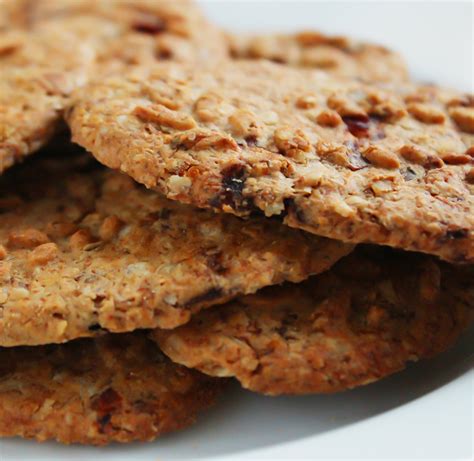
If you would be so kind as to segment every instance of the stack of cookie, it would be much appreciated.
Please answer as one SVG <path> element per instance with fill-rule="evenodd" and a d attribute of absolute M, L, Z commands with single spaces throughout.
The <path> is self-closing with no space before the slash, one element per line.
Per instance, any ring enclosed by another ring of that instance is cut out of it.
<path fill-rule="evenodd" d="M 248 389 L 269 395 L 337 392 L 369 383 L 402 369 L 408 362 L 435 355 L 452 345 L 474 317 L 474 96 L 410 82 L 401 57 L 382 47 L 309 32 L 284 36 L 233 37 L 209 23 L 191 1 L 121 0 L 5 0 L 0 5 L 0 299 L 0 435 L 94 444 L 148 440 L 193 423 L 198 412 L 209 406 L 232 376 Z"/>

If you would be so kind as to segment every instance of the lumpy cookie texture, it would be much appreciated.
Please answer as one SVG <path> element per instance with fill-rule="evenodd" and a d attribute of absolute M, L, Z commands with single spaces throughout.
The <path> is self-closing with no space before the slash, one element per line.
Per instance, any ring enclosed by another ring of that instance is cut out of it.
<path fill-rule="evenodd" d="M 474 258 L 474 97 L 433 87 L 410 84 L 366 84 L 352 80 L 339 79 L 322 72 L 289 68 L 267 62 L 225 62 L 218 66 L 198 69 L 170 63 L 146 70 L 149 76 L 110 78 L 76 94 L 74 107 L 68 115 L 74 141 L 82 145 L 109 167 L 120 169 L 148 187 L 161 191 L 169 198 L 244 216 L 259 213 L 280 218 L 287 224 L 320 235 L 355 243 L 368 242 L 435 254 L 452 262 L 472 262 Z"/>
<path fill-rule="evenodd" d="M 22 31 L 11 31 L 0 33 L 0 129 L 0 172 L 11 166 L 26 155 L 42 146 L 54 133 L 62 110 L 65 106 L 72 89 L 84 83 L 93 62 L 91 43 L 86 41 L 78 43 L 75 34 L 62 29 L 52 28 L 39 30 L 34 36 Z"/>
<path fill-rule="evenodd" d="M 370 383 L 404 368 L 407 362 L 429 357 L 441 352 L 451 345 L 474 318 L 474 266 L 451 266 L 429 256 L 412 253 L 393 254 L 385 249 L 369 249 L 361 247 L 328 271 L 297 285 L 288 284 L 263 289 L 257 294 L 240 298 L 226 305 L 200 313 L 188 324 L 171 331 L 154 330 L 153 337 L 172 360 L 214 376 L 234 376 L 248 389 L 270 395 L 289 394 L 324 393 L 339 391 Z"/>
<path fill-rule="evenodd" d="M 92 79 L 123 72 L 134 65 L 164 60 L 182 60 L 188 62 L 207 61 L 224 57 L 227 53 L 220 31 L 208 24 L 195 4 L 186 1 L 170 2 L 135 1 L 43 0 L 17 0 L 6 5 L 0 3 L 0 64 L 2 71 L 0 78 L 0 172 L 45 144 L 58 127 L 63 110 L 68 106 L 70 91 Z"/>
<path fill-rule="evenodd" d="M 17 0 L 15 7 L 11 7 L 9 13 L 11 23 L 16 27 L 34 31 L 39 26 L 56 25 L 67 29 L 71 22 L 78 21 L 85 23 L 92 21 L 83 31 L 85 37 L 100 37 L 103 33 L 102 28 L 112 27 L 116 30 L 114 40 L 102 46 L 98 53 L 104 59 L 117 58 L 121 61 L 130 64 L 159 60 L 183 60 L 195 62 L 225 57 L 228 52 L 221 31 L 206 20 L 197 4 L 191 0 L 34 0 Z M 104 23 L 99 27 L 99 20 Z"/>
<path fill-rule="evenodd" d="M 112 442 L 150 441 L 162 434 L 185 428 L 195 422 L 198 413 L 213 404 L 224 383 L 173 363 L 142 333 L 109 335 L 100 338 L 76 340 L 63 345 L 54 345 L 35 347 L 0 348 L 0 436 L 5 437 L 19 436 L 43 441 L 53 439 L 66 444 L 75 443 L 102 445 Z"/>
<path fill-rule="evenodd" d="M 248 35 L 227 34 L 230 55 L 235 59 L 266 59 L 274 62 L 293 66 L 320 69 L 335 75 L 372 81 L 388 82 L 393 81 L 403 81 L 408 79 L 408 71 L 402 58 L 396 53 L 381 46 L 373 44 L 360 42 L 341 36 L 330 36 L 314 31 L 305 31 L 294 34 Z"/>
<path fill-rule="evenodd" d="M 204 307 L 223 302 L 238 294 L 254 292 L 266 285 L 280 283 L 285 280 L 300 281 L 312 274 L 325 270 L 352 249 L 351 245 L 311 235 L 265 219 L 243 221 L 235 217 L 192 208 L 166 199 L 153 191 L 148 191 L 127 176 L 106 169 L 82 152 L 74 153 L 57 145 L 55 154 L 38 154 L 36 158 L 7 172 L 0 183 L 0 346 L 32 345 L 66 341 L 78 337 L 100 334 L 104 329 L 116 332 L 152 327 L 171 328 L 187 322 L 192 314 Z"/>

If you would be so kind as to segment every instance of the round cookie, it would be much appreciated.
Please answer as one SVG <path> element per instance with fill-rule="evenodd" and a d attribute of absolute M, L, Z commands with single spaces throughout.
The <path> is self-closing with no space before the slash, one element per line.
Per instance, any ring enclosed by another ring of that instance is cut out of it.
<path fill-rule="evenodd" d="M 163 60 L 180 60 L 197 63 L 226 57 L 227 49 L 220 31 L 207 23 L 197 7 L 191 1 L 169 2 L 159 2 L 144 0 L 129 1 L 51 0 L 17 0 L 6 7 L 1 4 L 0 29 L 0 64 L 2 71 L 0 78 L 0 173 L 46 143 L 58 127 L 63 110 L 67 107 L 71 90 L 82 85 L 88 80 L 122 72 L 134 65 Z M 2 27 L 2 22 L 9 23 L 9 30 Z"/>
<path fill-rule="evenodd" d="M 474 97 L 428 86 L 404 85 L 370 85 L 351 80 L 339 79 L 322 72 L 290 68 L 263 61 L 231 62 L 203 70 L 177 64 L 159 65 L 149 70 L 148 77 L 113 77 L 79 92 L 68 118 L 74 141 L 82 145 L 109 167 L 120 169 L 148 187 L 159 190 L 172 199 L 246 216 L 251 213 L 277 217 L 290 226 L 328 237 L 356 243 L 368 242 L 434 254 L 453 262 L 474 262 Z"/>
<path fill-rule="evenodd" d="M 231 56 L 235 59 L 265 59 L 275 62 L 296 67 L 304 67 L 324 70 L 334 75 L 371 81 L 387 82 L 408 80 L 408 72 L 405 64 L 400 55 L 379 45 L 360 42 L 341 36 L 330 36 L 314 31 L 303 31 L 295 34 L 247 35 L 228 34 L 227 38 Z"/>
<path fill-rule="evenodd" d="M 243 221 L 235 217 L 197 209 L 168 200 L 136 183 L 129 177 L 104 168 L 90 157 L 81 153 L 74 154 L 66 147 L 57 146 L 55 155 L 40 155 L 6 173 L 0 180 L 0 346 L 32 345 L 59 342 L 100 333 L 104 330 L 122 332 L 151 327 L 172 328 L 187 322 L 192 314 L 205 307 L 224 302 L 241 293 L 252 293 L 264 286 L 289 280 L 297 282 L 326 269 L 352 250 L 351 245 L 311 235 L 265 219 Z"/>
<path fill-rule="evenodd" d="M 16 0 L 16 8 L 10 8 L 11 23 L 17 27 L 33 31 L 39 26 L 61 26 L 68 30 L 70 23 L 78 20 L 83 22 L 100 20 L 113 24 L 120 32 L 120 36 L 106 48 L 98 52 L 104 56 L 113 52 L 121 61 L 131 63 L 173 59 L 197 62 L 227 57 L 228 52 L 223 32 L 208 22 L 198 5 L 193 0 L 164 1 L 146 0 L 65 0 Z M 87 37 L 101 36 L 103 32 L 100 27 L 96 27 L 92 24 L 84 30 Z"/>
<path fill-rule="evenodd" d="M 66 344 L 35 347 L 0 348 L 0 437 L 19 436 L 43 441 L 53 439 L 66 444 L 74 443 L 102 445 L 112 442 L 150 441 L 163 434 L 185 428 L 195 422 L 198 413 L 213 404 L 223 384 L 221 380 L 214 380 L 196 372 L 170 362 L 142 332 L 133 334 L 109 335 L 94 339 L 85 339 L 73 341 Z"/>
<path fill-rule="evenodd" d="M 430 357 L 443 351 L 451 345 L 474 317 L 474 266 L 450 266 L 431 257 L 413 253 L 392 254 L 378 247 L 369 251 L 360 248 L 329 270 L 300 284 L 266 288 L 254 295 L 239 298 L 226 305 L 200 313 L 188 324 L 171 331 L 154 330 L 153 337 L 173 361 L 199 370 L 213 376 L 235 376 L 245 388 L 268 395 L 289 394 L 328 393 L 348 389 L 375 381 L 404 368 L 407 362 Z"/>
<path fill-rule="evenodd" d="M 76 34 L 57 28 L 39 29 L 34 35 L 21 31 L 11 31 L 0 33 L 0 65 L 2 69 L 0 76 L 0 173 L 47 142 L 54 133 L 61 113 L 66 104 L 72 89 L 84 83 L 93 63 L 93 44 L 85 40 L 78 43 Z"/>

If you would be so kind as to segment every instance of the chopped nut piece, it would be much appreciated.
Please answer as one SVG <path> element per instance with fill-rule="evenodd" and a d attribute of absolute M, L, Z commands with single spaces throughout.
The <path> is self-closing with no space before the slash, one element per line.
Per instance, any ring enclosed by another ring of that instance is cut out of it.
<path fill-rule="evenodd" d="M 465 154 L 452 152 L 447 152 L 449 153 L 444 153 L 440 154 L 442 159 L 446 164 L 455 165 L 460 165 L 468 163 L 473 159 L 471 157 Z"/>
<path fill-rule="evenodd" d="M 234 112 L 228 119 L 231 129 L 232 134 L 236 136 L 241 137 L 253 136 L 258 137 L 260 130 L 259 130 L 255 115 L 250 110 L 239 109 Z"/>
<path fill-rule="evenodd" d="M 48 224 L 46 228 L 46 232 L 50 237 L 55 238 L 59 238 L 68 236 L 74 233 L 77 229 L 77 225 L 72 222 L 63 221 L 65 222 L 59 222 L 55 221 Z"/>
<path fill-rule="evenodd" d="M 238 150 L 238 144 L 233 138 L 229 136 L 225 136 L 219 133 L 211 133 L 204 136 L 197 140 L 193 147 L 196 151 L 209 149 L 222 150 Z"/>
<path fill-rule="evenodd" d="M 443 160 L 435 153 L 421 147 L 410 144 L 408 144 L 401 147 L 398 152 L 404 159 L 410 162 L 420 165 L 424 166 L 426 168 L 441 168 L 444 164 Z"/>
<path fill-rule="evenodd" d="M 36 229 L 32 228 L 28 228 L 23 230 L 13 231 L 9 234 L 8 239 L 8 246 L 12 248 L 33 248 L 39 245 L 49 242 L 48 236 L 44 233 Z"/>
<path fill-rule="evenodd" d="M 113 239 L 119 232 L 123 225 L 123 223 L 117 216 L 113 215 L 105 218 L 100 227 L 99 234 L 101 239 L 107 241 Z"/>
<path fill-rule="evenodd" d="M 359 117 L 363 118 L 368 119 L 368 115 L 366 111 L 356 103 L 345 97 L 337 96 L 338 95 L 333 95 L 328 98 L 327 103 L 328 107 L 334 110 L 342 117 Z"/>
<path fill-rule="evenodd" d="M 462 130 L 468 133 L 474 133 L 474 107 L 456 107 L 450 109 L 449 113 L 461 130 Z"/>
<path fill-rule="evenodd" d="M 176 175 L 172 175 L 168 180 L 168 185 L 173 194 L 177 194 L 181 193 L 187 189 L 192 185 L 192 181 L 189 177 Z"/>
<path fill-rule="evenodd" d="M 429 124 L 439 124 L 443 123 L 446 119 L 445 113 L 431 105 L 419 103 L 410 103 L 407 107 L 408 112 L 412 115 L 418 120 L 424 123 Z"/>
<path fill-rule="evenodd" d="M 389 169 L 394 169 L 400 167 L 400 162 L 397 156 L 391 152 L 375 146 L 372 146 L 363 151 L 363 157 L 376 166 Z"/>
<path fill-rule="evenodd" d="M 6 248 L 2 245 L 0 243 L 0 260 L 1 260 L 5 259 L 8 253 L 7 252 Z"/>
<path fill-rule="evenodd" d="M 69 239 L 69 241 L 71 248 L 76 249 L 74 250 L 82 249 L 87 245 L 91 243 L 92 243 L 93 239 L 91 234 L 89 230 L 85 229 L 80 229 L 72 235 Z"/>
<path fill-rule="evenodd" d="M 305 95 L 301 96 L 296 100 L 296 107 L 300 109 L 309 109 L 317 107 L 317 99 L 314 95 L 310 94 Z"/>
<path fill-rule="evenodd" d="M 291 157 L 297 156 L 303 152 L 309 152 L 311 148 L 311 145 L 305 133 L 301 130 L 292 131 L 288 126 L 276 129 L 274 135 L 274 141 L 276 146 L 282 154 Z"/>
<path fill-rule="evenodd" d="M 316 118 L 317 123 L 323 126 L 331 127 L 335 127 L 342 123 L 342 119 L 340 115 L 335 111 L 329 110 L 324 110 L 320 112 Z"/>
<path fill-rule="evenodd" d="M 30 264 L 35 265 L 44 265 L 51 261 L 58 255 L 59 251 L 58 246 L 54 243 L 46 243 L 39 246 L 32 250 L 28 257 Z"/>
<path fill-rule="evenodd" d="M 219 106 L 222 101 L 221 97 L 214 93 L 208 93 L 198 99 L 195 104 L 195 112 L 199 119 L 200 120 L 207 123 L 216 121 L 219 117 Z"/>
<path fill-rule="evenodd" d="M 393 191 L 393 182 L 386 180 L 380 180 L 373 183 L 372 182 L 371 188 L 377 197 L 378 196 L 384 195 L 385 193 Z"/>
<path fill-rule="evenodd" d="M 173 111 L 162 105 L 158 104 L 147 106 L 137 106 L 133 112 L 136 116 L 145 121 L 147 121 L 179 130 L 188 130 L 196 127 L 196 122 L 192 117 L 186 114 Z"/>

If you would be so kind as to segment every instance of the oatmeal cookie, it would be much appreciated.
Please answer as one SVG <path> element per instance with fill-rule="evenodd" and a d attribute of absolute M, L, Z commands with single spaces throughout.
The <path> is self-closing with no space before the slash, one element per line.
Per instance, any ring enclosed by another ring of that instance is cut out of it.
<path fill-rule="evenodd" d="M 45 144 L 57 128 L 63 111 L 68 104 L 71 90 L 94 78 L 100 79 L 109 74 L 120 73 L 134 65 L 163 60 L 180 60 L 198 62 L 223 58 L 227 52 L 220 31 L 209 25 L 192 2 L 121 1 L 57 0 L 18 0 L 9 4 L 9 9 L 0 3 L 0 65 L 2 69 L 0 76 L 0 173 L 17 161 Z M 2 22 L 8 22 L 11 28 L 2 31 Z"/>
<path fill-rule="evenodd" d="M 398 254 L 379 248 L 373 249 L 359 248 L 328 271 L 297 285 L 291 284 L 266 288 L 254 295 L 239 298 L 226 305 L 199 313 L 188 324 L 171 331 L 154 330 L 153 337 L 173 361 L 199 370 L 213 376 L 235 376 L 245 388 L 269 395 L 288 394 L 325 393 L 340 391 L 372 382 L 404 368 L 407 362 L 430 357 L 443 351 L 452 344 L 474 317 L 474 266 L 453 266 L 426 255 L 404 252 Z"/>
<path fill-rule="evenodd" d="M 434 254 L 449 261 L 470 263 L 474 261 L 474 97 L 434 87 L 409 84 L 365 84 L 354 80 L 338 79 L 323 72 L 291 68 L 263 61 L 221 63 L 218 67 L 202 69 L 171 63 L 150 68 L 146 78 L 121 76 L 104 80 L 75 95 L 74 107 L 68 115 L 74 141 L 82 145 L 109 167 L 122 170 L 148 187 L 161 191 L 169 198 L 244 216 L 254 213 L 277 217 L 290 226 L 328 237 L 355 243 L 367 242 Z"/>
<path fill-rule="evenodd" d="M 9 13 L 13 26 L 34 31 L 38 26 L 53 25 L 67 29 L 70 23 L 78 20 L 84 23 L 101 20 L 113 24 L 120 32 L 112 45 L 112 50 L 121 55 L 121 59 L 136 62 L 152 60 L 183 60 L 196 62 L 225 57 L 229 54 L 223 32 L 207 21 L 198 5 L 193 0 L 16 0 L 16 5 Z M 86 31 L 86 35 L 90 37 L 103 35 L 100 27 L 95 27 L 92 22 Z M 107 55 L 107 49 L 98 51 Z"/>
<path fill-rule="evenodd" d="M 56 147 L 56 155 L 38 155 L 26 163 L 10 170 L 0 179 L 0 346 L 33 345 L 65 341 L 78 337 L 99 334 L 105 330 L 120 332 L 149 327 L 172 328 L 187 322 L 192 314 L 205 307 L 228 300 L 238 294 L 254 292 L 266 285 L 280 283 L 285 280 L 300 281 L 329 267 L 352 249 L 350 245 L 305 233 L 265 219 L 241 220 L 235 217 L 197 209 L 168 200 L 136 183 L 129 177 L 106 169 L 83 153 L 74 154 Z"/>
<path fill-rule="evenodd" d="M 194 423 L 198 413 L 213 404 L 222 386 L 222 382 L 170 362 L 143 332 L 129 334 L 107 335 L 100 338 L 76 340 L 66 344 L 34 347 L 0 348 L 0 437 L 19 436 L 43 441 L 53 439 L 66 444 L 75 443 L 102 445 L 112 442 L 151 441 L 162 434 L 182 429 Z"/>
<path fill-rule="evenodd" d="M 297 67 L 303 67 L 319 69 L 329 72 L 334 75 L 360 79 L 368 81 L 403 81 L 408 79 L 408 72 L 405 64 L 400 55 L 382 46 L 360 42 L 341 36 L 330 36 L 314 31 L 305 31 L 293 34 L 257 35 L 256 36 L 228 34 L 227 38 L 231 56 L 235 59 L 265 59 L 275 62 Z"/>
<path fill-rule="evenodd" d="M 0 76 L 0 173 L 31 152 L 36 150 L 47 142 L 56 129 L 58 120 L 72 90 L 85 82 L 89 71 L 93 63 L 93 48 L 88 41 L 77 42 L 76 34 L 60 29 L 52 28 L 37 31 L 33 38 L 31 34 L 21 31 L 12 31 L 0 33 L 0 65 L 2 69 Z"/>

